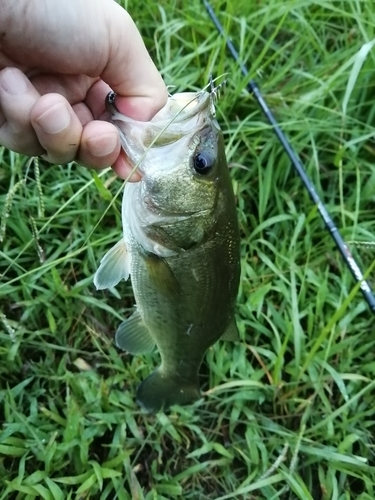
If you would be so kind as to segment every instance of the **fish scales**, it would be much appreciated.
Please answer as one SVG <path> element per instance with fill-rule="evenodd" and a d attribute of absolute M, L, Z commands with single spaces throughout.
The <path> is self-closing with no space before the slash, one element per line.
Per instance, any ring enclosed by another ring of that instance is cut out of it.
<path fill-rule="evenodd" d="M 94 279 L 97 289 L 113 286 L 122 278 L 131 277 L 137 308 L 133 316 L 122 323 L 116 333 L 117 346 L 135 354 L 150 351 L 156 343 L 161 359 L 161 365 L 138 387 L 137 400 L 146 411 L 154 412 L 174 404 L 186 404 L 200 397 L 198 378 L 200 366 L 207 349 L 221 337 L 235 338 L 237 334 L 234 318 L 234 308 L 239 282 L 239 236 L 235 202 L 226 160 L 222 133 L 213 115 L 213 98 L 207 91 L 195 94 L 185 93 L 172 96 L 166 107 L 148 124 L 136 122 L 119 114 L 115 107 L 110 107 L 113 122 L 119 127 L 123 147 L 132 164 L 138 163 L 143 178 L 139 183 L 126 183 L 122 209 L 124 237 L 103 259 Z M 175 120 L 157 140 L 158 134 L 174 116 Z M 150 138 L 157 139 L 150 149 Z"/>

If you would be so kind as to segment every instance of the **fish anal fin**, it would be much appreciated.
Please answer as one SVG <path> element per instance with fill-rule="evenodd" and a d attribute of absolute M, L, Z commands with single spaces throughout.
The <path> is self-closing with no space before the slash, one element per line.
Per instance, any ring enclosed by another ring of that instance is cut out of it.
<path fill-rule="evenodd" d="M 155 342 L 146 326 L 145 325 L 138 311 L 135 311 L 130 317 L 120 324 L 115 335 L 115 342 L 118 347 L 132 354 L 142 354 L 150 352 L 155 347 Z"/>
<path fill-rule="evenodd" d="M 94 284 L 97 290 L 104 289 L 116 286 L 122 278 L 123 279 L 128 280 L 130 273 L 130 256 L 126 248 L 125 242 L 122 238 L 118 243 L 107 252 L 102 259 L 98 268 L 94 276 Z"/>
<path fill-rule="evenodd" d="M 238 328 L 235 319 L 233 318 L 224 333 L 221 337 L 222 340 L 231 341 L 238 341 L 240 340 Z"/>

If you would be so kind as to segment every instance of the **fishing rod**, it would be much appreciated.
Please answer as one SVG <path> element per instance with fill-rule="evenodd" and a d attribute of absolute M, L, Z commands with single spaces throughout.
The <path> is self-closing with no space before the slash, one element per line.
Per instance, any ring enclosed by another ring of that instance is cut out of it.
<path fill-rule="evenodd" d="M 280 127 L 272 112 L 265 101 L 261 93 L 259 88 L 254 80 L 250 80 L 246 87 L 249 92 L 254 96 L 261 108 L 264 114 L 272 126 L 274 132 L 279 140 L 306 188 L 312 200 L 317 206 L 319 212 L 324 223 L 335 243 L 344 260 L 356 281 L 360 284 L 361 291 L 372 312 L 375 314 L 375 297 L 372 292 L 359 267 L 352 255 L 347 245 L 341 236 L 338 229 L 321 200 L 307 174 L 298 156 L 293 149 Z M 248 77 L 249 73 L 246 67 L 242 62 L 236 49 L 224 30 L 208 0 L 202 0 L 210 17 L 218 31 L 224 38 L 228 49 L 233 57 L 240 67 L 244 76 Z"/>

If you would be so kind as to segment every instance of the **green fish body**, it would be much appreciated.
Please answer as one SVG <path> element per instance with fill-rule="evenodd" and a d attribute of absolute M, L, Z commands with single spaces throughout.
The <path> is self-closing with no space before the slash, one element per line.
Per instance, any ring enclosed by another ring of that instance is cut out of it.
<path fill-rule="evenodd" d="M 126 183 L 122 207 L 123 237 L 103 258 L 94 279 L 97 289 L 114 286 L 123 278 L 131 277 L 137 307 L 135 313 L 121 324 L 115 334 L 118 347 L 134 354 L 150 352 L 156 344 L 161 357 L 161 365 L 138 387 L 137 400 L 146 411 L 154 412 L 174 404 L 186 404 L 200 397 L 198 377 L 200 366 L 207 349 L 221 337 L 234 340 L 238 336 L 234 318 L 234 307 L 238 288 L 240 268 L 239 249 L 239 234 L 234 197 L 226 160 L 222 133 L 214 116 L 213 95 L 203 91 L 196 94 L 182 93 L 170 97 L 168 103 L 151 122 L 136 122 L 122 115 L 113 107 L 112 121 L 118 126 L 123 147 L 130 161 L 138 165 L 143 178 L 138 183 Z"/>

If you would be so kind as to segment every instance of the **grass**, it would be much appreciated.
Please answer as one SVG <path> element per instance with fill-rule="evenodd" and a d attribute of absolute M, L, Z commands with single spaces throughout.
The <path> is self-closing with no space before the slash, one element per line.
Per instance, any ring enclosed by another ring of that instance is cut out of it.
<path fill-rule="evenodd" d="M 0 499 L 175 499 L 373 499 L 375 479 L 375 359 L 375 334 L 373 317 L 341 259 L 316 210 L 252 97 L 244 89 L 247 81 L 227 53 L 198 0 L 183 4 L 177 0 L 166 3 L 129 1 L 126 6 L 137 21 L 149 49 L 167 84 L 175 85 L 177 90 L 198 90 L 208 82 L 209 74 L 227 74 L 228 86 L 219 103 L 218 117 L 224 132 L 241 227 L 242 275 L 237 307 L 241 343 L 218 342 L 209 352 L 201 373 L 205 397 L 193 405 L 152 416 L 144 416 L 133 400 L 137 386 L 158 362 L 158 354 L 133 357 L 118 351 L 113 344 L 113 330 L 134 305 L 130 285 L 122 282 L 114 292 L 96 292 L 91 281 L 100 257 L 120 237 L 121 225 L 118 199 L 101 219 L 121 183 L 111 172 L 100 173 L 100 183 L 89 170 L 76 165 L 50 166 L 0 149 L 1 246 L 0 251 Z M 357 0 L 236 2 L 212 1 L 223 23 L 301 159 L 330 212 L 373 287 L 375 183 L 374 105 L 375 57 L 372 49 L 361 62 L 358 55 L 362 46 L 375 38 L 375 15 L 369 2 Z"/>

